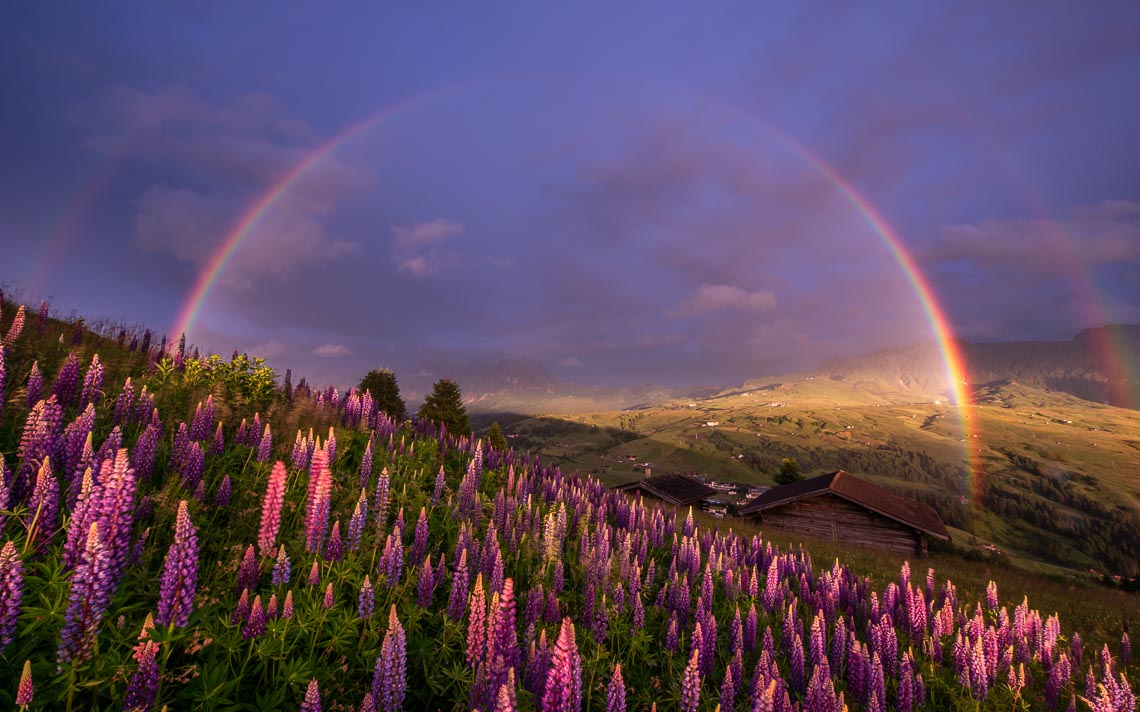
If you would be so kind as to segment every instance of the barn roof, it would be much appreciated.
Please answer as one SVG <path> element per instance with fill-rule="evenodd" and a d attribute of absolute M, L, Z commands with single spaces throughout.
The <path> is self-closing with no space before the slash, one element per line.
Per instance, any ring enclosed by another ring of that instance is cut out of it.
<path fill-rule="evenodd" d="M 938 513 L 929 505 L 900 495 L 839 469 L 839 471 L 774 488 L 764 492 L 741 509 L 741 515 L 755 514 L 776 506 L 807 498 L 829 493 L 938 538 L 950 540 L 950 535 Z"/>
<path fill-rule="evenodd" d="M 694 478 L 678 473 L 655 475 L 620 486 L 616 489 L 624 491 L 638 489 L 676 505 L 682 505 L 694 503 L 717 493 L 715 489 Z"/>

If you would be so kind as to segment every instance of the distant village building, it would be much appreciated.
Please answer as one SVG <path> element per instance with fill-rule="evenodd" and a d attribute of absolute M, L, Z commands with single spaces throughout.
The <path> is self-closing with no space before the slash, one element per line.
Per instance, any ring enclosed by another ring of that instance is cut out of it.
<path fill-rule="evenodd" d="M 685 506 L 699 503 L 704 499 L 718 492 L 695 478 L 681 474 L 660 474 L 641 479 L 615 488 L 629 494 L 639 494 L 643 496 L 662 500 L 675 506 Z"/>
<path fill-rule="evenodd" d="M 757 518 L 765 524 L 787 531 L 824 539 L 832 539 L 912 555 L 926 556 L 928 537 L 950 541 L 951 537 L 938 513 L 928 505 L 900 495 L 841 470 L 836 472 L 778 487 L 766 491 L 741 509 L 740 516 Z"/>

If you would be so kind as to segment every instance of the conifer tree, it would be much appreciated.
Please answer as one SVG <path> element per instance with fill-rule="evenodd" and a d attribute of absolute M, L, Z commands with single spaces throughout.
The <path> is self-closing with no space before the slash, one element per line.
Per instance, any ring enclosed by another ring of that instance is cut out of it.
<path fill-rule="evenodd" d="M 417 413 L 418 418 L 426 418 L 445 425 L 448 431 L 456 435 L 469 435 L 471 431 L 469 419 L 462 398 L 458 384 L 449 379 L 444 378 L 436 381 L 431 392 L 427 397 Z"/>
<path fill-rule="evenodd" d="M 398 422 L 405 420 L 407 416 L 406 406 L 401 396 L 395 374 L 391 369 L 372 369 L 361 381 L 358 388 L 362 392 L 369 390 L 379 410 Z"/>
<path fill-rule="evenodd" d="M 502 431 L 500 424 L 495 420 L 491 425 L 487 433 L 487 442 L 493 448 L 500 451 L 506 451 L 508 448 L 508 442 Z"/>

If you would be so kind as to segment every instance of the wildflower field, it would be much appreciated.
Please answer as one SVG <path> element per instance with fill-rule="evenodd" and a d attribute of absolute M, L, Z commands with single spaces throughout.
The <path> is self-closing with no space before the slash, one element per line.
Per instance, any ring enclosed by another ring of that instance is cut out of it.
<path fill-rule="evenodd" d="M 813 560 L 810 553 L 649 501 L 635 500 L 521 453 L 500 451 L 426 421 L 395 422 L 377 410 L 370 394 L 296 384 L 243 355 L 204 357 L 127 330 L 94 330 L 2 303 L 0 380 L 0 708 L 59 710 L 259 709 L 346 710 L 759 710 L 1136 709 L 1128 673 L 1134 673 L 1127 630 L 1089 632 L 1088 641 L 1050 611 L 1037 611 L 1031 591 L 988 587 L 974 600 L 921 561 L 911 561 L 880 585 L 840 560 Z"/>

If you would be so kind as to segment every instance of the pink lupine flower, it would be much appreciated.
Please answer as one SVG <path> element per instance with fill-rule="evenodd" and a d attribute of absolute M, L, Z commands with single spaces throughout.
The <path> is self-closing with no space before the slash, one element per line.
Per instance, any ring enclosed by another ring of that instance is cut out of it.
<path fill-rule="evenodd" d="M 329 582 L 326 587 L 321 606 L 325 609 L 330 609 L 334 607 L 335 603 L 332 582 Z"/>
<path fill-rule="evenodd" d="M 287 471 L 283 462 L 277 461 L 274 465 L 270 475 L 263 501 L 258 539 L 258 547 L 262 556 L 271 555 L 276 546 L 276 541 L 281 519 L 281 512 L 285 495 Z"/>
<path fill-rule="evenodd" d="M 483 586 L 482 574 L 478 574 L 468 600 L 468 614 L 466 658 L 469 664 L 474 670 L 484 659 L 486 649 L 487 627 L 486 598 Z"/>
<path fill-rule="evenodd" d="M 235 625 L 242 624 L 247 621 L 251 610 L 251 604 L 249 598 L 249 589 L 243 589 L 240 595 L 234 610 L 231 615 L 231 624 Z"/>
<path fill-rule="evenodd" d="M 34 686 L 30 660 L 26 660 L 24 664 L 21 676 L 18 685 L 16 697 L 14 703 L 24 708 L 31 703 L 34 697 Z"/>
<path fill-rule="evenodd" d="M 321 712 L 322 708 L 318 681 L 314 677 L 309 683 L 303 700 L 300 708 L 300 712 Z"/>
<path fill-rule="evenodd" d="M 272 437 L 270 423 L 265 423 L 264 432 L 259 442 L 258 447 L 257 462 L 268 462 L 270 458 L 272 447 Z"/>
<path fill-rule="evenodd" d="M 248 589 L 252 591 L 256 590 L 259 578 L 259 568 L 253 545 L 248 545 L 244 552 L 242 561 L 239 567 L 236 590 Z"/>
<path fill-rule="evenodd" d="M 551 660 L 551 666 L 547 674 L 545 689 L 542 698 L 542 709 L 546 712 L 568 712 L 580 710 L 582 702 L 582 672 L 581 661 L 575 639 L 575 630 L 571 619 L 567 616 L 562 622 L 560 631 Z"/>
<path fill-rule="evenodd" d="M 291 589 L 286 592 L 286 595 L 282 606 L 282 610 L 281 617 L 285 620 L 289 620 L 293 617 L 294 609 L 293 598 Z"/>
<path fill-rule="evenodd" d="M 686 712 L 696 712 L 699 703 L 701 682 L 701 675 L 699 667 L 699 648 L 694 646 L 688 663 L 683 674 L 681 700 L 681 711 Z"/>

